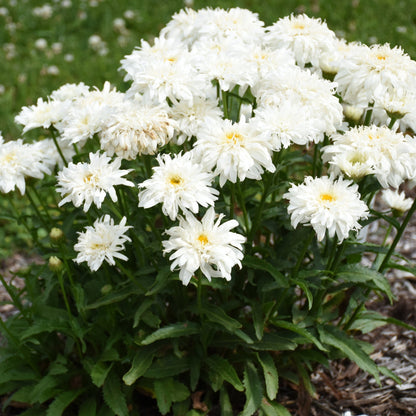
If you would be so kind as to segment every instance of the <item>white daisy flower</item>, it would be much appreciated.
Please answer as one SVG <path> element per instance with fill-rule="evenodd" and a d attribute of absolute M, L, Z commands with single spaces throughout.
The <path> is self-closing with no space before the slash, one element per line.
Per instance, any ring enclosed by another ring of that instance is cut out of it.
<path fill-rule="evenodd" d="M 89 153 L 90 163 L 71 163 L 57 174 L 58 184 L 57 190 L 63 198 L 58 205 L 61 206 L 68 202 L 72 202 L 76 208 L 84 204 L 83 208 L 84 212 L 88 211 L 93 202 L 100 209 L 101 205 L 108 193 L 113 202 L 117 202 L 117 196 L 114 186 L 118 185 L 135 186 L 132 182 L 122 177 L 132 170 L 120 170 L 121 158 L 117 158 L 113 161 L 105 154 L 100 155 L 98 151 L 96 154 Z"/>
<path fill-rule="evenodd" d="M 228 179 L 232 183 L 237 183 L 237 179 L 243 182 L 246 178 L 259 180 L 265 168 L 271 172 L 275 172 L 275 167 L 272 162 L 271 154 L 273 146 L 271 138 L 263 136 L 249 123 L 243 118 L 237 123 L 233 123 L 229 120 L 220 120 L 208 123 L 201 127 L 198 137 L 193 150 L 197 161 L 201 163 L 207 170 L 215 169 L 215 174 L 219 176 L 220 186 L 222 187 Z"/>
<path fill-rule="evenodd" d="M 358 222 L 360 219 L 367 218 L 368 213 L 368 209 L 366 205 L 360 198 L 357 184 L 353 184 L 352 181 L 339 178 L 335 180 L 326 176 L 315 178 L 310 176 L 305 178 L 304 183 L 297 185 L 293 185 L 283 197 L 289 200 L 288 213 L 290 214 L 292 226 L 296 228 L 298 224 L 304 224 L 311 225 L 316 233 L 318 241 L 322 241 L 327 230 L 329 236 L 332 237 L 336 234 L 340 242 L 347 238 L 351 230 L 358 230 L 362 227 Z"/>
<path fill-rule="evenodd" d="M 51 174 L 51 167 L 53 163 L 50 158 L 42 152 L 41 148 L 36 144 L 25 144 L 21 139 L 5 142 L 0 133 L 0 192 L 7 193 L 18 188 L 22 196 L 25 192 L 25 178 L 30 177 L 42 179 L 45 174 Z"/>
<path fill-rule="evenodd" d="M 169 258 L 172 262 L 171 266 L 171 270 L 180 269 L 179 276 L 184 285 L 187 285 L 196 271 L 200 269 L 205 276 L 209 281 L 213 277 L 219 277 L 224 278 L 229 282 L 231 279 L 231 270 L 234 265 L 241 267 L 243 244 L 246 240 L 244 236 L 230 231 L 232 229 L 238 226 L 237 220 L 230 220 L 220 224 L 224 215 L 220 214 L 217 219 L 213 206 L 208 210 L 200 222 L 189 212 L 185 213 L 185 218 L 181 217 L 179 225 L 171 228 L 166 231 L 170 238 L 167 240 L 163 241 L 164 253 L 169 253 L 173 251 Z"/>
<path fill-rule="evenodd" d="M 304 14 L 294 16 L 293 14 L 277 20 L 271 27 L 267 28 L 266 41 L 267 46 L 290 49 L 294 52 L 295 58 L 298 64 L 302 67 L 309 63 L 315 68 L 319 68 L 319 60 L 322 53 L 333 50 L 337 39 L 335 33 L 327 27 L 326 23 L 321 21 L 321 19 L 311 18 Z"/>
<path fill-rule="evenodd" d="M 388 189 L 384 189 L 381 194 L 382 199 L 392 210 L 398 212 L 400 216 L 405 212 L 409 210 L 414 202 L 412 198 L 406 198 L 405 192 L 400 192 L 396 189 L 394 190 Z"/>
<path fill-rule="evenodd" d="M 203 170 L 202 166 L 192 161 L 190 153 L 176 155 L 172 158 L 167 154 L 161 156 L 157 155 L 158 166 L 153 168 L 154 173 L 151 178 L 139 184 L 139 188 L 143 188 L 139 193 L 139 207 L 149 208 L 162 202 L 162 210 L 165 215 L 169 216 L 171 220 L 175 220 L 178 214 L 179 208 L 183 211 L 189 210 L 197 214 L 200 205 L 204 207 L 213 206 L 219 192 L 210 186 L 214 175 Z"/>
<path fill-rule="evenodd" d="M 115 259 L 128 260 L 126 256 L 119 252 L 125 249 L 125 242 L 132 240 L 125 234 L 131 226 L 126 226 L 126 217 L 122 218 L 120 224 L 114 224 L 114 221 L 108 214 L 95 221 L 93 226 L 87 226 L 84 232 L 79 233 L 78 242 L 74 245 L 74 250 L 78 252 L 77 257 L 73 260 L 77 263 L 87 262 L 91 271 L 97 271 L 105 260 L 109 265 L 115 265 Z"/>
<path fill-rule="evenodd" d="M 168 143 L 174 135 L 176 124 L 168 115 L 165 107 L 160 105 L 149 106 L 141 105 L 132 100 L 126 100 L 123 104 L 119 106 L 115 112 L 109 116 L 106 125 L 99 134 L 101 147 L 110 157 L 114 154 L 127 160 L 134 160 L 138 155 L 147 154 L 155 154 L 159 148 Z"/>

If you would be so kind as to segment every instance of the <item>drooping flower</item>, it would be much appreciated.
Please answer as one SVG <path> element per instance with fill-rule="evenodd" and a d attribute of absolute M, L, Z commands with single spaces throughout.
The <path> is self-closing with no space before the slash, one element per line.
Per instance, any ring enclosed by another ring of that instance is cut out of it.
<path fill-rule="evenodd" d="M 406 198 L 405 192 L 399 192 L 397 189 L 393 190 L 389 189 L 384 189 L 381 194 L 382 200 L 394 211 L 400 215 L 409 210 L 413 203 L 413 198 Z"/>
<path fill-rule="evenodd" d="M 86 213 L 93 202 L 99 209 L 108 192 L 113 202 L 117 202 L 117 196 L 114 186 L 120 185 L 131 186 L 135 186 L 132 182 L 122 177 L 131 171 L 120 169 L 121 163 L 121 158 L 116 158 L 113 162 L 108 155 L 98 153 L 90 153 L 90 163 L 71 163 L 57 174 L 58 182 L 57 190 L 64 198 L 60 201 L 59 207 L 68 202 L 72 202 L 76 208 L 84 204 L 83 209 Z"/>
<path fill-rule="evenodd" d="M 290 214 L 292 226 L 296 228 L 298 224 L 302 224 L 311 225 L 316 232 L 318 241 L 322 241 L 327 230 L 329 237 L 333 237 L 336 233 L 339 243 L 349 236 L 351 230 L 358 231 L 361 227 L 358 221 L 367 217 L 368 213 L 368 209 L 366 205 L 360 198 L 357 184 L 353 184 L 352 181 L 341 178 L 335 180 L 331 177 L 326 176 L 315 178 L 307 176 L 302 184 L 297 185 L 293 185 L 283 197 L 289 200 L 288 213 Z"/>
<path fill-rule="evenodd" d="M 210 186 L 213 179 L 213 174 L 205 171 L 201 165 L 192 161 L 190 153 L 176 155 L 172 158 L 167 154 L 157 157 L 159 166 L 153 168 L 154 172 L 151 178 L 138 185 L 142 189 L 139 194 L 139 207 L 149 208 L 157 204 L 162 203 L 162 210 L 165 215 L 169 216 L 171 220 L 175 220 L 178 214 L 180 208 L 182 211 L 189 210 L 197 214 L 200 205 L 204 207 L 213 206 L 219 192 Z"/>
<path fill-rule="evenodd" d="M 200 222 L 189 212 L 185 213 L 185 218 L 181 217 L 179 225 L 171 228 L 166 231 L 170 238 L 163 241 L 164 253 L 174 252 L 168 257 L 172 261 L 171 270 L 180 269 L 179 276 L 184 285 L 188 285 L 195 272 L 199 269 L 209 281 L 213 277 L 220 277 L 231 281 L 231 269 L 237 264 L 241 269 L 241 261 L 243 257 L 242 246 L 246 239 L 243 235 L 229 231 L 238 226 L 237 220 L 230 220 L 220 224 L 224 215 L 220 214 L 216 220 L 215 208 L 210 207 Z"/>
<path fill-rule="evenodd" d="M 115 259 L 128 260 L 126 256 L 120 252 L 125 249 L 125 242 L 132 240 L 125 235 L 127 231 L 132 226 L 126 226 L 126 217 L 122 218 L 119 224 L 114 224 L 114 220 L 107 214 L 94 222 L 93 226 L 87 226 L 85 231 L 79 233 L 78 240 L 74 247 L 78 254 L 74 261 L 78 263 L 86 262 L 92 271 L 98 271 L 104 260 L 111 265 L 115 265 Z"/>

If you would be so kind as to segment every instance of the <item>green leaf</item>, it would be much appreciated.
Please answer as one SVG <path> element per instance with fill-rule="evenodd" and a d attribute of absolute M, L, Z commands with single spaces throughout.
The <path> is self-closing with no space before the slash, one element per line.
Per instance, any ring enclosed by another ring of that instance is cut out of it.
<path fill-rule="evenodd" d="M 233 416 L 234 413 L 233 410 L 228 393 L 225 387 L 226 386 L 222 386 L 220 390 L 220 400 L 221 416 Z"/>
<path fill-rule="evenodd" d="M 140 345 L 147 345 L 152 343 L 156 341 L 168 338 L 173 338 L 198 334 L 200 330 L 200 328 L 198 324 L 191 322 L 180 322 L 178 323 L 171 324 L 157 330 L 151 334 L 141 341 L 140 340 Z"/>
<path fill-rule="evenodd" d="M 359 264 L 350 264 L 339 268 L 337 275 L 338 278 L 343 280 L 346 282 L 350 282 L 368 284 L 372 287 L 376 287 L 382 292 L 387 295 L 391 303 L 393 300 L 393 295 L 391 291 L 389 283 L 385 276 L 375 270 L 373 270 Z"/>
<path fill-rule="evenodd" d="M 103 363 L 105 362 L 99 361 L 93 365 L 90 371 L 90 374 L 93 384 L 97 386 L 97 387 L 101 387 L 104 383 L 114 363 L 108 364 Z"/>
<path fill-rule="evenodd" d="M 328 351 L 315 336 L 312 335 L 308 330 L 290 322 L 281 320 L 273 320 L 273 324 L 279 327 L 284 328 L 291 331 L 296 333 L 302 336 L 314 344 L 322 351 Z"/>
<path fill-rule="evenodd" d="M 210 355 L 205 361 L 208 371 L 208 372 L 212 372 L 218 376 L 222 379 L 225 380 L 234 386 L 235 389 L 239 391 L 243 391 L 244 387 L 237 374 L 235 368 L 231 365 L 229 361 L 223 358 L 218 355 Z"/>
<path fill-rule="evenodd" d="M 243 383 L 244 383 L 246 399 L 245 405 L 243 411 L 241 412 L 241 416 L 250 416 L 254 414 L 259 408 L 261 404 L 263 396 L 263 386 L 260 379 L 257 369 L 252 362 L 248 361 L 245 367 Z"/>
<path fill-rule="evenodd" d="M 72 332 L 69 327 L 67 322 L 59 320 L 48 319 L 37 319 L 30 328 L 24 331 L 20 334 L 20 340 L 23 341 L 35 335 L 46 332 L 48 333 L 53 332 L 61 332 L 67 334 L 71 334 Z"/>
<path fill-rule="evenodd" d="M 238 329 L 242 327 L 241 323 L 233 318 L 229 317 L 222 308 L 211 304 L 207 304 L 203 306 L 202 311 L 206 316 L 209 321 L 214 322 L 220 325 L 230 332 L 234 333 Z"/>
<path fill-rule="evenodd" d="M 167 355 L 153 362 L 143 376 L 147 378 L 158 379 L 174 376 L 185 372 L 189 370 L 189 362 L 187 358 L 180 358 L 174 355 Z"/>
<path fill-rule="evenodd" d="M 160 270 L 156 276 L 154 285 L 150 288 L 150 290 L 145 293 L 145 296 L 149 296 L 153 295 L 157 293 L 165 287 L 169 282 L 172 275 L 172 271 L 170 270 L 170 266 L 166 266 Z"/>
<path fill-rule="evenodd" d="M 103 397 L 105 402 L 117 416 L 128 416 L 129 412 L 124 394 L 121 388 L 121 384 L 119 378 L 115 372 L 111 372 L 108 377 L 107 377 L 103 387 Z"/>
<path fill-rule="evenodd" d="M 270 402 L 266 401 L 268 400 L 263 399 L 261 406 L 261 408 L 265 414 L 267 416 L 291 416 L 290 412 L 282 405 L 278 403 Z"/>
<path fill-rule="evenodd" d="M 96 414 L 96 400 L 94 397 L 90 397 L 90 398 L 86 400 L 80 405 L 79 410 L 78 416 L 95 416 Z"/>
<path fill-rule="evenodd" d="M 288 282 L 284 275 L 277 270 L 272 264 L 264 260 L 254 256 L 246 255 L 243 260 L 243 266 L 245 267 L 268 272 L 280 286 L 279 287 L 285 288 L 289 286 Z"/>
<path fill-rule="evenodd" d="M 152 364 L 153 358 L 156 352 L 154 348 L 141 348 L 136 354 L 133 359 L 132 366 L 128 372 L 123 375 L 123 380 L 126 385 L 132 385 L 137 379 L 143 375 L 150 366 Z"/>
<path fill-rule="evenodd" d="M 143 314 L 149 307 L 153 305 L 154 301 L 153 299 L 145 299 L 137 310 L 134 316 L 134 319 L 133 328 L 136 328 L 138 325 Z"/>
<path fill-rule="evenodd" d="M 169 412 L 171 407 L 172 403 L 182 401 L 189 397 L 190 393 L 187 387 L 183 384 L 177 381 L 172 378 L 165 378 L 167 379 L 156 380 L 154 383 L 154 389 L 158 407 L 160 411 L 163 415 Z"/>
<path fill-rule="evenodd" d="M 256 304 L 252 306 L 252 314 L 253 324 L 257 340 L 261 340 L 262 339 L 264 331 L 265 319 L 263 312 L 263 305 L 261 304 Z"/>
<path fill-rule="evenodd" d="M 277 394 L 279 386 L 279 379 L 277 370 L 273 359 L 270 354 L 266 353 L 258 353 L 257 356 L 258 360 L 261 365 L 263 369 L 267 395 L 270 400 L 274 400 Z"/>
<path fill-rule="evenodd" d="M 374 376 L 378 383 L 380 382 L 379 375 L 379 371 L 376 364 L 371 359 L 361 348 L 359 344 L 355 340 L 351 338 L 343 331 L 333 326 L 326 325 L 324 326 L 318 326 L 318 329 L 320 336 L 322 342 L 338 349 L 361 368 L 368 373 Z"/>
<path fill-rule="evenodd" d="M 275 333 L 266 333 L 261 341 L 256 342 L 252 344 L 251 348 L 255 350 L 263 350 L 267 351 L 268 350 L 273 351 L 294 350 L 297 348 L 298 344 L 292 339 L 288 337 L 284 337 Z"/>
<path fill-rule="evenodd" d="M 59 394 L 50 405 L 46 413 L 46 416 L 61 416 L 64 411 L 80 394 L 84 390 L 75 390 L 71 391 L 66 391 Z"/>
<path fill-rule="evenodd" d="M 91 304 L 86 306 L 85 309 L 90 310 L 117 303 L 127 298 L 132 295 L 135 295 L 143 293 L 143 291 L 133 284 L 130 284 L 120 289 L 113 291 L 99 299 L 99 300 Z"/>

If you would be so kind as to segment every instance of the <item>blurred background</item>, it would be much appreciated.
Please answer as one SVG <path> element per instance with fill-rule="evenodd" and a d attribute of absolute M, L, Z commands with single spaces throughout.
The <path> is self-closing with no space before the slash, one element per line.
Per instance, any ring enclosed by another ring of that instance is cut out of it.
<path fill-rule="evenodd" d="M 18 138 L 22 129 L 14 124 L 14 117 L 24 105 L 34 104 L 39 96 L 44 98 L 61 85 L 68 82 L 75 83 L 81 82 L 101 89 L 106 79 L 123 91 L 123 76 L 118 70 L 120 60 L 140 44 L 140 39 L 151 40 L 178 10 L 187 6 L 196 9 L 207 7 L 244 7 L 256 12 L 266 25 L 270 25 L 278 19 L 292 13 L 303 13 L 324 19 L 332 30 L 349 41 L 356 40 L 369 44 L 387 42 L 393 45 L 400 45 L 411 57 L 416 58 L 416 0 L 244 0 L 240 1 L 224 0 L 211 1 L 201 0 L 70 0 L 0 0 L 0 130 L 6 139 Z"/>

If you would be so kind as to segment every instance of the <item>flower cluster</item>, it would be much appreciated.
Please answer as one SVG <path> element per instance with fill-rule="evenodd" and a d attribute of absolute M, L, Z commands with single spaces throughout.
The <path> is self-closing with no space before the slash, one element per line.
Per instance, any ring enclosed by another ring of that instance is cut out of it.
<path fill-rule="evenodd" d="M 314 149 L 312 167 L 312 175 L 307 169 L 290 171 L 289 181 L 297 181 L 271 193 L 277 204 L 288 199 L 287 214 L 294 228 L 301 224 L 312 226 L 320 243 L 326 235 L 341 242 L 361 227 L 360 220 L 367 218 L 368 209 L 361 196 L 359 184 L 365 176 L 374 175 L 382 188 L 395 188 L 416 178 L 416 146 L 405 130 L 416 129 L 416 109 L 410 105 L 416 95 L 416 64 L 400 48 L 387 45 L 366 46 L 339 39 L 323 21 L 302 15 L 284 17 L 268 28 L 253 12 L 238 8 L 227 10 L 209 8 L 196 11 L 188 9 L 176 13 L 152 44 L 145 41 L 120 63 L 130 86 L 126 92 L 119 92 L 106 81 L 102 90 L 81 84 L 65 84 L 44 100 L 40 98 L 35 105 L 24 107 L 15 121 L 23 125 L 23 133 L 36 128 L 49 129 L 52 138 L 42 142 L 57 145 L 57 151 L 40 151 L 41 144 L 24 144 L 22 140 L 0 144 L 1 190 L 6 193 L 17 187 L 23 194 L 27 177 L 40 178 L 56 169 L 57 191 L 62 197 L 59 207 L 70 202 L 88 212 L 92 204 L 105 215 L 79 235 L 77 263 L 85 261 L 96 271 L 104 260 L 114 265 L 114 257 L 127 260 L 120 252 L 129 238 L 125 236 L 127 217 L 126 197 L 120 198 L 116 188 L 137 185 L 138 210 L 160 206 L 168 239 L 161 243 L 184 284 L 188 284 L 199 268 L 207 278 L 220 277 L 230 280 L 232 266 L 241 266 L 245 236 L 229 230 L 240 227 L 252 244 L 261 216 L 261 209 L 269 194 L 261 196 L 261 187 L 251 195 L 262 201 L 256 214 L 247 211 L 242 185 L 268 177 L 273 182 L 290 163 L 284 160 L 286 150 Z M 105 210 L 107 193 L 113 204 L 111 210 L 124 218 L 117 228 Z M 90 162 L 82 162 L 80 150 L 89 155 Z M 220 225 L 225 212 L 234 217 Z M 327 172 L 329 176 L 317 177 L 317 172 Z M 123 31 L 124 25 L 118 21 L 118 30 Z M 114 204 L 120 204 L 122 216 Z"/>

